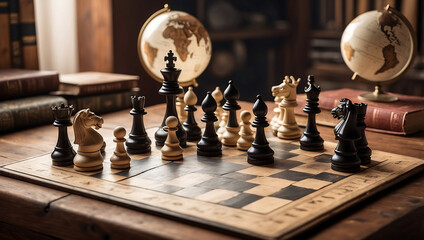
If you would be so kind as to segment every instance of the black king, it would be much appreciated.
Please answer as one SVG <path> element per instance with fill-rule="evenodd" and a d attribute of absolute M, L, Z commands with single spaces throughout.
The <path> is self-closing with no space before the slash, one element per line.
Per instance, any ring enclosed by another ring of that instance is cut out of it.
<path fill-rule="evenodd" d="M 168 61 L 165 68 L 160 70 L 164 78 L 162 85 L 158 93 L 166 96 L 166 112 L 163 120 L 161 125 L 155 134 L 156 146 L 163 146 L 165 141 L 167 137 L 167 132 L 164 128 L 166 119 L 170 116 L 174 116 L 178 119 L 178 123 L 177 127 L 178 129 L 176 133 L 178 138 L 180 142 L 180 146 L 185 147 L 187 139 L 187 135 L 180 122 L 177 115 L 176 106 L 176 95 L 183 92 L 182 86 L 181 88 L 178 83 L 178 78 L 181 73 L 181 69 L 175 67 L 174 61 L 178 60 L 170 49 L 168 55 L 164 57 L 164 61 Z"/>

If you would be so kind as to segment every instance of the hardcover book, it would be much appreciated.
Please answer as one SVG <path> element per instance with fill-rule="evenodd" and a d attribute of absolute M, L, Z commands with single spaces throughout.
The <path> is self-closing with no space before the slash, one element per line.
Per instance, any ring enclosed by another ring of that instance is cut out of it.
<path fill-rule="evenodd" d="M 341 98 L 347 98 L 357 103 L 363 102 L 368 104 L 365 121 L 368 130 L 392 134 L 405 135 L 414 133 L 424 129 L 424 97 L 410 96 L 398 94 L 393 94 L 399 98 L 399 101 L 391 103 L 386 103 L 366 101 L 362 101 L 358 99 L 358 96 L 366 91 L 351 89 L 345 89 L 326 91 L 321 92 L 319 99 L 319 106 L 321 109 L 321 113 L 316 115 L 316 120 L 318 124 L 329 126 L 334 126 L 340 121 L 333 118 L 331 114 L 331 109 L 338 106 Z M 302 111 L 306 103 L 306 94 L 300 94 L 297 99 L 298 105 L 295 111 L 299 124 L 306 123 L 307 114 Z"/>
<path fill-rule="evenodd" d="M 98 114 L 106 113 L 130 108 L 132 106 L 131 101 L 131 96 L 136 95 L 139 90 L 137 87 L 133 89 L 119 92 L 88 96 L 81 96 L 63 95 L 63 93 L 59 91 L 57 92 L 53 92 L 52 94 L 64 96 L 63 97 L 67 100 L 68 104 L 74 106 L 74 110 L 73 115 L 77 112 L 82 109 L 88 108 L 92 111 Z"/>
<path fill-rule="evenodd" d="M 55 105 L 59 105 L 61 103 L 67 103 L 65 98 L 58 96 L 42 95 L 40 96 L 36 96 L 4 101 L 0 101 L 0 133 L 5 132 L 21 129 L 38 125 L 42 124 L 53 123 L 54 119 L 52 112 L 51 107 Z"/>
<path fill-rule="evenodd" d="M 56 91 L 59 86 L 59 76 L 57 72 L 53 71 L 41 71 L 37 70 L 17 69 L 0 69 L 0 100 L 13 99 L 13 98 L 26 97 L 33 95 L 39 95 L 46 94 L 52 91 Z"/>
<path fill-rule="evenodd" d="M 81 73 L 67 74 L 60 74 L 60 85 L 59 90 L 65 95 L 83 96 L 88 95 L 102 94 L 127 90 L 137 87 L 138 85 L 139 76 L 135 75 L 131 75 L 111 73 L 91 72 L 79 72 Z"/>

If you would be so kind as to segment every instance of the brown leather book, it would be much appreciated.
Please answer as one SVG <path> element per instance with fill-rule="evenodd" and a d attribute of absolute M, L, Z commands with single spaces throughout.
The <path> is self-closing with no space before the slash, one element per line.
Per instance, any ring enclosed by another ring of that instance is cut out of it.
<path fill-rule="evenodd" d="M 344 89 L 325 91 L 321 92 L 319 99 L 319 106 L 322 112 L 316 116 L 317 123 L 322 125 L 331 126 L 335 126 L 339 121 L 339 120 L 332 118 L 331 111 L 334 107 L 338 106 L 341 98 L 347 98 L 357 103 L 364 102 L 368 104 L 365 121 L 368 130 L 392 134 L 405 135 L 424 130 L 424 97 L 410 96 L 398 94 L 393 94 L 399 98 L 399 101 L 391 103 L 385 103 L 366 101 L 362 101 L 358 99 L 358 95 L 366 92 L 364 91 L 344 88 Z M 306 94 L 300 94 L 297 99 L 298 103 L 298 107 L 295 110 L 295 114 L 299 116 L 299 123 L 304 122 L 306 123 L 306 114 L 302 111 L 306 103 Z M 302 115 L 305 119 L 304 120 L 300 119 Z"/>
<path fill-rule="evenodd" d="M 54 91 L 58 90 L 59 84 L 59 76 L 57 72 L 53 71 L 25 70 L 27 69 L 0 69 L 0 100 L 10 99 L 24 97 L 34 95 L 39 95 L 49 93 L 50 91 Z"/>
<path fill-rule="evenodd" d="M 90 72 L 79 72 L 81 73 L 69 74 L 60 74 L 60 84 L 59 91 L 64 95 L 69 95 L 80 96 L 101 94 L 129 90 L 138 86 L 139 76 L 135 75 L 118 74 L 112 73 Z"/>

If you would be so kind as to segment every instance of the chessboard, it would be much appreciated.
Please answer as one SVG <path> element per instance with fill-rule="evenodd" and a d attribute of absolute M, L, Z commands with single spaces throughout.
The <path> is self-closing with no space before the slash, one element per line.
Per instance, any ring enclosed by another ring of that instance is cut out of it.
<path fill-rule="evenodd" d="M 115 147 L 111 137 L 104 137 L 107 145 L 103 170 L 92 172 L 76 172 L 72 166 L 65 167 L 53 166 L 50 154 L 40 156 L 7 165 L 0 169 L 3 174 L 47 186 L 146 212 L 187 222 L 242 237 L 264 238 L 270 239 L 291 237 L 386 188 L 422 170 L 424 162 L 420 159 L 374 150 L 371 165 L 361 167 L 361 172 L 352 174 L 331 171 L 330 160 L 334 152 L 335 143 L 325 143 L 325 150 L 318 152 L 311 152 L 300 150 L 298 141 L 281 140 L 267 133 L 271 148 L 275 151 L 275 164 L 260 166 L 248 165 L 246 152 L 223 146 L 222 157 L 207 157 L 197 156 L 195 143 L 189 143 L 184 150 L 184 159 L 180 161 L 165 161 L 161 159 L 160 148 L 152 146 L 152 153 L 132 155 L 131 168 L 124 170 L 111 169 L 109 159 Z M 151 139 L 156 129 L 148 129 Z"/>

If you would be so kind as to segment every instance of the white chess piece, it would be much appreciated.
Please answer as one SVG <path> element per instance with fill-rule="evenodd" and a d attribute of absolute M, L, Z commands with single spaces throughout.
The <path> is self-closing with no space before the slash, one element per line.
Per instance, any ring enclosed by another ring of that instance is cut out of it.
<path fill-rule="evenodd" d="M 252 144 L 254 140 L 254 136 L 251 127 L 250 118 L 251 120 L 251 113 L 245 110 L 241 112 L 240 117 L 242 121 L 240 123 L 240 131 L 239 133 L 240 137 L 237 142 L 237 149 L 241 150 L 246 151 L 249 149 Z"/>
<path fill-rule="evenodd" d="M 115 137 L 113 141 L 116 142 L 116 147 L 114 153 L 111 157 L 110 159 L 111 163 L 111 168 L 120 169 L 125 169 L 130 167 L 130 163 L 131 159 L 128 155 L 125 149 L 124 144 L 126 140 L 125 138 L 126 132 L 125 128 L 119 126 L 115 128 L 113 133 Z"/>
<path fill-rule="evenodd" d="M 162 158 L 164 160 L 168 160 L 172 161 L 177 160 L 181 160 L 183 157 L 183 149 L 180 145 L 180 143 L 176 134 L 178 122 L 178 119 L 174 116 L 169 116 L 166 120 L 165 125 L 166 123 L 166 127 L 164 129 L 168 131 L 168 134 L 165 142 L 163 147 L 161 148 Z"/>

